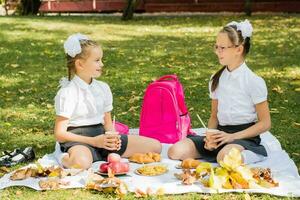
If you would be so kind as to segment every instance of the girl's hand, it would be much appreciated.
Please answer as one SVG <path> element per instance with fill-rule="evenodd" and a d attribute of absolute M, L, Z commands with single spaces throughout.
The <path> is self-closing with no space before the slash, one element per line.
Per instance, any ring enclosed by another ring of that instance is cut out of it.
<path fill-rule="evenodd" d="M 204 140 L 205 144 L 204 143 L 204 148 L 210 151 L 213 151 L 215 148 L 215 144 L 212 143 L 208 141 L 208 140 L 205 136 Z"/>
<path fill-rule="evenodd" d="M 218 147 L 231 142 L 235 140 L 235 135 L 233 134 L 231 134 L 221 131 L 220 132 L 213 134 L 214 142 L 216 142 L 218 144 L 216 148 L 218 148 Z"/>
<path fill-rule="evenodd" d="M 106 149 L 110 151 L 119 150 L 121 146 L 121 142 L 120 135 L 116 134 L 104 134 L 94 137 L 94 141 L 95 147 L 102 148 Z"/>

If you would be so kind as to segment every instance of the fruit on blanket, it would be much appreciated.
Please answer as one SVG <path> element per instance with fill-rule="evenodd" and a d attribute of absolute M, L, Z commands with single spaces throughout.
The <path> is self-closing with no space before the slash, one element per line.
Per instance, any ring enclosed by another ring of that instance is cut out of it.
<path fill-rule="evenodd" d="M 110 163 L 108 164 L 108 168 L 110 168 L 113 172 L 114 173 L 127 173 L 129 170 L 129 165 L 128 163 L 118 162 L 113 162 L 115 163 Z"/>
<path fill-rule="evenodd" d="M 108 171 L 108 165 L 111 163 L 105 162 L 107 163 L 102 163 L 99 168 L 100 172 L 105 173 L 109 172 Z"/>
<path fill-rule="evenodd" d="M 109 163 L 108 167 L 112 170 L 113 173 L 122 173 L 121 163 L 119 162 L 115 162 L 113 163 Z"/>
<path fill-rule="evenodd" d="M 129 163 L 124 163 L 126 162 L 122 163 L 123 162 L 120 163 L 121 165 L 122 172 L 128 172 L 129 170 Z"/>
<path fill-rule="evenodd" d="M 112 172 L 112 173 L 116 174 L 117 173 L 127 173 L 129 170 L 129 163 L 121 162 L 121 156 L 115 153 L 110 153 L 107 158 L 108 162 L 104 163 L 102 163 L 99 167 L 99 171 L 103 173 L 108 173 L 108 167 Z"/>
<path fill-rule="evenodd" d="M 110 153 L 107 158 L 107 161 L 110 163 L 117 163 L 121 161 L 121 158 L 119 154 L 114 153 Z"/>

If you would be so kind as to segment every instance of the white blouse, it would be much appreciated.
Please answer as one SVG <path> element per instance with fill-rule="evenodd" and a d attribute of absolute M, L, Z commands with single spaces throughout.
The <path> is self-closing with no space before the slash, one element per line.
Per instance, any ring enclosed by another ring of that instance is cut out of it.
<path fill-rule="evenodd" d="M 237 125 L 249 123 L 257 121 L 257 115 L 255 105 L 267 100 L 267 88 L 265 82 L 262 78 L 258 76 L 247 67 L 246 63 L 243 64 L 231 72 L 226 68 L 224 70 L 221 75 L 219 80 L 219 84 L 217 88 L 213 93 L 211 90 L 211 80 L 209 84 L 210 98 L 218 100 L 218 110 L 217 114 L 218 120 L 220 125 Z"/>
<path fill-rule="evenodd" d="M 79 77 L 75 75 L 73 79 L 62 85 L 62 86 L 55 97 L 55 105 L 56 115 L 65 117 L 69 119 L 69 123 L 68 126 L 76 126 L 92 125 L 102 123 L 104 123 L 104 113 L 109 112 L 113 109 L 112 102 L 112 94 L 110 89 L 108 85 L 102 81 L 92 80 L 91 84 L 88 84 Z"/>

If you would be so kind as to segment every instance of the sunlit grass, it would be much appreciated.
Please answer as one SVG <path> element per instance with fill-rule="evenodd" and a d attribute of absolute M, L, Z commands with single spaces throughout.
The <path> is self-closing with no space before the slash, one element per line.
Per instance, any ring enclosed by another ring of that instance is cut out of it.
<path fill-rule="evenodd" d="M 118 120 L 127 124 L 131 127 L 139 127 L 140 106 L 141 106 L 144 90 L 151 81 L 165 74 L 177 74 L 184 86 L 186 102 L 192 118 L 193 128 L 202 126 L 195 117 L 198 112 L 206 122 L 209 118 L 210 106 L 210 101 L 208 97 L 208 79 L 220 67 L 212 48 L 214 44 L 216 35 L 222 26 L 230 21 L 244 19 L 244 16 L 226 16 L 156 17 L 136 17 L 133 21 L 125 22 L 116 17 L 0 17 L 0 151 L 13 149 L 19 147 L 34 146 L 38 157 L 53 151 L 54 145 L 53 129 L 55 112 L 53 107 L 54 97 L 58 89 L 58 82 L 60 78 L 67 75 L 63 50 L 63 42 L 70 34 L 80 32 L 86 34 L 100 43 L 104 50 L 104 73 L 100 79 L 109 83 L 114 96 L 114 113 Z M 265 79 L 268 88 L 272 122 L 271 132 L 276 136 L 295 163 L 300 169 L 300 114 L 300 97 L 299 93 L 300 83 L 300 19 L 299 15 L 278 15 L 263 16 L 257 15 L 249 18 L 254 27 L 254 32 L 251 49 L 247 59 L 250 68 Z M 71 190 L 55 192 L 38 192 L 25 188 L 8 188 L 0 192 L 0 199 L 26 199 L 31 198 L 42 199 L 67 199 L 75 194 L 78 199 L 114 198 L 114 196 L 107 196 L 83 190 Z M 169 196 L 162 199 L 197 199 L 201 198 L 218 199 L 243 199 L 243 194 L 205 195 L 187 194 L 185 195 Z M 250 195 L 255 199 L 277 199 L 273 195 Z M 132 195 L 127 199 L 133 199 Z"/>

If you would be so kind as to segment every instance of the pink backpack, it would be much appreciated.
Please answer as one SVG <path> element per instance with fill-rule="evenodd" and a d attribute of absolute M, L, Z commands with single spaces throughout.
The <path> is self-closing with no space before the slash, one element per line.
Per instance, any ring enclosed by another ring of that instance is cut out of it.
<path fill-rule="evenodd" d="M 117 122 L 116 120 L 115 125 L 115 130 L 121 134 L 123 134 L 128 135 L 129 133 L 129 127 L 126 125 L 120 122 Z"/>
<path fill-rule="evenodd" d="M 140 128 L 139 133 L 140 135 L 156 139 L 163 143 L 175 143 L 180 140 L 184 138 L 189 134 L 194 134 L 191 130 L 191 120 L 187 109 L 185 104 L 183 88 L 176 75 L 166 75 L 151 83 L 147 88 L 144 96 L 141 113 L 140 120 Z"/>

